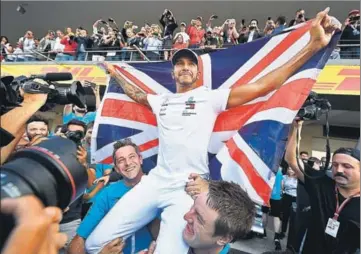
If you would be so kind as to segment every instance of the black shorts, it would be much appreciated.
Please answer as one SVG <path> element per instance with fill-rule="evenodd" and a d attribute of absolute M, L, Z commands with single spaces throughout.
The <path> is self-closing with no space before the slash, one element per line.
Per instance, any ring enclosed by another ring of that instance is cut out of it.
<path fill-rule="evenodd" d="M 270 199 L 270 203 L 271 207 L 269 215 L 274 216 L 272 217 L 277 217 L 281 218 L 282 206 L 282 200 L 276 200 Z"/>

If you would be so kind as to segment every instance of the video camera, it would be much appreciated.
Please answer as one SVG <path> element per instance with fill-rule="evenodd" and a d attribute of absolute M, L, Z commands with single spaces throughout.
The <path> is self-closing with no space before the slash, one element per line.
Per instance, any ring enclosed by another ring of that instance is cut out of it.
<path fill-rule="evenodd" d="M 323 99 L 319 98 L 317 93 L 311 91 L 308 97 L 299 111 L 296 116 L 297 120 L 306 120 L 304 121 L 313 120 L 320 120 L 320 117 L 324 114 L 328 113 L 331 109 L 331 105 L 327 99 Z"/>
<path fill-rule="evenodd" d="M 60 87 L 56 81 L 65 81 L 72 80 L 73 78 L 71 73 L 48 73 L 44 75 L 31 75 L 30 77 L 22 76 L 16 77 L 10 76 L 2 77 L 1 80 L 0 90 L 1 110 L 1 115 L 7 112 L 13 108 L 19 106 L 22 101 L 20 94 L 20 87 L 25 93 L 36 94 L 48 94 L 47 103 L 39 110 L 45 111 L 55 106 L 51 104 L 58 104 L 63 105 L 70 104 L 74 104 L 81 108 L 85 108 L 85 92 L 80 82 L 75 80 L 69 87 Z"/>
<path fill-rule="evenodd" d="M 5 164 L 0 167 L 1 183 L 1 199 L 8 198 L 15 198 L 27 195 L 35 195 L 41 200 L 45 207 L 50 206 L 56 206 L 63 210 L 83 194 L 86 188 L 88 177 L 86 168 L 77 160 L 77 145 L 72 141 L 68 139 L 60 137 L 56 137 L 43 141 L 36 146 L 29 147 L 18 150 Z M 2 249 L 10 233 L 15 225 L 14 217 L 0 213 L 1 223 L 1 228 L 0 249 Z"/>

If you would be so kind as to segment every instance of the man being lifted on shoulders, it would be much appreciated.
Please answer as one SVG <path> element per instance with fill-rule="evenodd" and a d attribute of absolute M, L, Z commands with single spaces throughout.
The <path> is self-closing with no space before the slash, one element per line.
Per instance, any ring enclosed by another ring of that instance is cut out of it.
<path fill-rule="evenodd" d="M 158 238 L 155 253 L 159 254 L 186 254 L 189 247 L 182 239 L 182 232 L 185 226 L 183 215 L 193 206 L 193 201 L 184 190 L 188 177 L 192 173 L 203 175 L 209 174 L 207 155 L 207 149 L 214 125 L 218 115 L 225 110 L 242 105 L 281 87 L 288 78 L 301 67 L 317 52 L 329 44 L 334 31 L 339 27 L 332 25 L 328 7 L 325 11 L 318 13 L 312 25 L 310 41 L 300 52 L 283 65 L 252 84 L 242 85 L 232 89 L 209 90 L 205 86 L 197 87 L 196 82 L 199 76 L 198 61 L 197 55 L 189 49 L 178 50 L 172 58 L 173 69 L 172 74 L 176 84 L 177 92 L 158 95 L 147 94 L 140 89 L 130 84 L 115 70 L 114 66 L 106 64 L 107 69 L 110 74 L 119 84 L 127 95 L 135 101 L 151 109 L 157 118 L 159 134 L 159 146 L 157 166 L 120 200 L 115 205 L 89 237 L 86 243 L 88 253 L 97 253 L 105 244 L 118 237 L 127 237 L 154 219 L 160 210 L 162 211 L 161 218 L 161 226 Z M 143 202 L 138 202 L 141 197 Z"/>

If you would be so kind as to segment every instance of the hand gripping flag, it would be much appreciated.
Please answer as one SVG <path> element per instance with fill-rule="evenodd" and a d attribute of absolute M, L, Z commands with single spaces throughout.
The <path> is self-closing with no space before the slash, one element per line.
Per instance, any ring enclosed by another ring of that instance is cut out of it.
<path fill-rule="evenodd" d="M 236 108 L 226 111 L 219 115 L 215 125 L 208 149 L 209 155 L 209 167 L 212 178 L 233 181 L 241 185 L 255 202 L 259 204 L 268 204 L 273 185 L 274 175 L 277 171 L 285 149 L 286 141 L 290 126 L 298 111 L 306 99 L 318 75 L 325 65 L 340 36 L 340 32 L 336 32 L 329 45 L 316 54 L 287 80 L 280 89 Z M 310 41 L 310 21 L 285 30 L 280 34 L 204 55 L 199 56 L 199 67 L 201 74 L 197 84 L 207 86 L 213 89 L 224 89 L 252 83 L 284 64 L 301 50 Z M 110 79 L 106 92 L 97 114 L 92 139 L 92 162 L 112 163 L 113 143 L 119 139 L 130 138 L 140 147 L 144 161 L 143 169 L 146 173 L 156 165 L 158 148 L 158 135 L 156 118 L 150 110 L 128 98 L 120 86 Z M 116 70 L 131 83 L 147 93 L 155 94 L 176 92 L 174 81 L 171 76 L 172 65 L 169 61 L 158 63 L 116 63 Z"/>

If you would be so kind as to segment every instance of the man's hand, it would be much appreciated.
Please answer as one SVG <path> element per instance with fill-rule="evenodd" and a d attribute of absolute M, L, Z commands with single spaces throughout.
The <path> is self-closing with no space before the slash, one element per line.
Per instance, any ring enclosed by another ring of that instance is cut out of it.
<path fill-rule="evenodd" d="M 97 184 L 98 182 L 103 181 L 105 186 L 106 185 L 107 185 L 109 181 L 110 177 L 110 175 L 106 175 L 108 176 L 104 176 L 96 179 L 93 183 L 93 184 Z"/>
<path fill-rule="evenodd" d="M 25 93 L 20 87 L 20 94 L 23 98 L 23 104 L 34 104 L 39 105 L 39 108 L 45 104 L 47 99 L 48 94 L 33 94 Z"/>
<path fill-rule="evenodd" d="M 204 192 L 208 192 L 208 182 L 201 177 L 197 174 L 192 173 L 188 178 L 189 180 L 190 178 L 190 182 L 187 183 L 185 189 L 188 195 L 189 194 L 194 200 L 200 193 Z"/>
<path fill-rule="evenodd" d="M 123 249 L 125 245 L 125 240 L 124 242 L 122 238 L 117 238 L 110 242 L 106 245 L 104 247 L 101 251 L 100 254 L 121 254 L 123 253 Z"/>
<path fill-rule="evenodd" d="M 56 207 L 50 207 L 44 208 L 40 201 L 34 196 L 25 196 L 14 199 L 5 199 L 1 200 L 1 212 L 14 215 L 16 219 L 16 226 L 10 236 L 2 253 L 7 254 L 27 253 L 28 254 L 57 254 L 60 248 L 61 248 L 65 245 L 67 238 L 66 234 L 60 233 L 59 230 L 59 223 L 62 218 L 62 213 L 60 209 Z"/>
<path fill-rule="evenodd" d="M 341 23 L 336 20 L 335 18 L 328 16 L 328 13 L 330 9 L 328 6 L 324 11 L 318 13 L 315 19 L 313 20 L 312 25 L 310 32 L 311 36 L 311 43 L 322 48 L 326 46 L 327 46 L 330 41 L 335 30 L 340 29 L 341 29 Z"/>
<path fill-rule="evenodd" d="M 141 251 L 136 254 L 153 254 L 155 251 L 156 246 L 156 242 L 154 241 L 152 241 L 148 249 L 146 250 Z"/>
<path fill-rule="evenodd" d="M 87 155 L 87 151 L 81 146 L 79 146 L 77 152 L 77 157 L 79 162 L 86 167 L 87 167 L 87 160 L 86 162 Z"/>
<path fill-rule="evenodd" d="M 105 69 L 109 74 L 109 75 L 113 76 L 116 72 L 116 70 L 113 64 L 107 62 L 103 62 L 104 67 Z"/>

